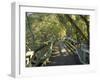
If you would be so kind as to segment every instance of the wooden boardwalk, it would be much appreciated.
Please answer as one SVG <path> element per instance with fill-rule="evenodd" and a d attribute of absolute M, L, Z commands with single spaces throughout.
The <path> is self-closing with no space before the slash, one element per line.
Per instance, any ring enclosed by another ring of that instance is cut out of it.
<path fill-rule="evenodd" d="M 79 59 L 78 55 L 76 54 L 72 54 L 70 55 L 61 55 L 53 57 L 50 58 L 50 62 L 52 63 L 49 63 L 45 66 L 55 66 L 58 65 L 56 66 L 61 65 L 78 65 L 82 64 Z"/>

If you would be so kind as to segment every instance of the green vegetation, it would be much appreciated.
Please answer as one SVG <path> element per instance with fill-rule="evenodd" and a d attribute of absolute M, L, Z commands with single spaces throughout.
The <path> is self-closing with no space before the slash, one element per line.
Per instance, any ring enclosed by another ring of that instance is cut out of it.
<path fill-rule="evenodd" d="M 82 64 L 89 64 L 89 19 L 90 21 L 89 15 L 84 15 L 66 14 L 60 14 L 42 13 L 33 13 L 27 12 L 26 15 L 26 54 L 28 51 L 32 51 L 34 52 L 31 59 L 30 57 L 29 59 L 29 63 L 26 62 L 26 66 L 28 67 L 37 66 L 46 66 L 46 65 L 51 63 L 54 61 L 50 61 L 50 57 L 51 59 L 55 54 L 55 58 L 58 56 L 56 55 L 60 55 L 60 56 L 64 54 L 64 55 L 69 56 L 67 55 L 72 55 L 77 54 L 79 59 Z M 65 50 L 65 52 L 62 51 Z M 27 55 L 26 58 L 28 57 Z"/>

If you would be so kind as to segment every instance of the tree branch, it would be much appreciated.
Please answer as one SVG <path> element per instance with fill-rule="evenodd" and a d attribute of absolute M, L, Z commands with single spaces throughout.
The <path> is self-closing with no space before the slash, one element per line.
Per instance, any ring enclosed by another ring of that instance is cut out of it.
<path fill-rule="evenodd" d="M 65 15 L 69 20 L 75 27 L 82 36 L 84 39 L 88 41 L 88 39 L 79 28 L 69 15 Z"/>

